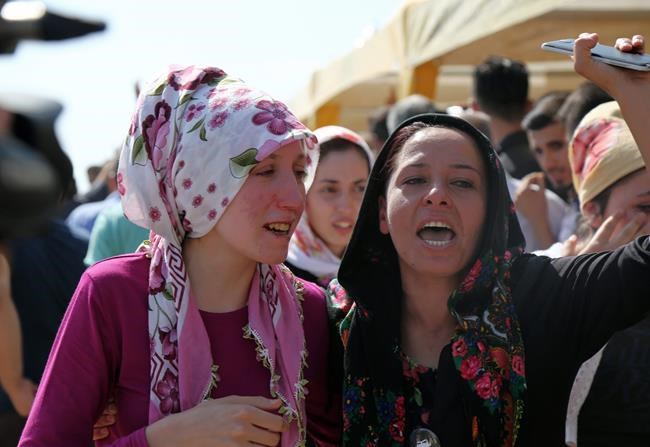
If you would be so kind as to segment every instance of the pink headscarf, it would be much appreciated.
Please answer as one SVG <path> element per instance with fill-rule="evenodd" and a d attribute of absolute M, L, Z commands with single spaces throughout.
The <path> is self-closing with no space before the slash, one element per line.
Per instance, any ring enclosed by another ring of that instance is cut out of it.
<path fill-rule="evenodd" d="M 151 371 L 149 421 L 153 422 L 168 414 L 192 408 L 209 396 L 213 381 L 217 379 L 212 363 L 209 340 L 197 307 L 191 295 L 181 247 L 185 238 L 203 236 L 211 230 L 242 187 L 251 168 L 280 147 L 292 141 L 302 140 L 307 151 L 315 146 L 315 138 L 282 103 L 215 68 L 190 66 L 171 68 L 147 88 L 142 90 L 121 156 L 117 179 L 123 207 L 128 220 L 151 229 L 149 287 L 149 332 L 151 347 Z M 306 357 L 299 283 L 281 266 L 258 265 L 250 290 L 248 305 L 249 323 L 243 335 L 255 339 L 259 358 L 270 371 L 269 392 L 283 401 L 281 412 L 289 423 L 289 431 L 282 436 L 282 446 L 301 445 L 305 438 L 304 380 L 302 375 Z"/>
<path fill-rule="evenodd" d="M 569 159 L 572 169 L 574 187 L 578 195 L 582 211 L 586 204 L 615 183 L 626 176 L 640 169 L 644 169 L 645 164 L 637 145 L 622 115 L 618 104 L 613 101 L 599 105 L 592 110 L 583 118 L 575 132 L 569 146 Z"/>

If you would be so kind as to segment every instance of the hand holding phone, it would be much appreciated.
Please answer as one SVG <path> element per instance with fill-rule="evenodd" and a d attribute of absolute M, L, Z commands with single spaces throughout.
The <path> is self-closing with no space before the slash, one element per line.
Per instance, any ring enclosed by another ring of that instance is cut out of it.
<path fill-rule="evenodd" d="M 593 59 L 615 66 L 640 71 L 650 71 L 650 54 L 642 54 L 622 52 L 614 47 L 600 44 L 597 44 L 591 51 L 591 55 Z M 566 54 L 573 55 L 574 39 L 562 39 L 543 43 L 541 47 L 543 50 Z"/>

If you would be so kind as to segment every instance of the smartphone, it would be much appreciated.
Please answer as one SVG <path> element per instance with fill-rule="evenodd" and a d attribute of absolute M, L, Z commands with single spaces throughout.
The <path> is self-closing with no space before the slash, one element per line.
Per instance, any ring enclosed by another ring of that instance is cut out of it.
<path fill-rule="evenodd" d="M 592 58 L 605 63 L 619 67 L 641 71 L 650 71 L 650 54 L 639 54 L 622 52 L 611 46 L 597 44 L 591 51 Z M 541 46 L 542 50 L 572 55 L 573 49 L 574 39 L 563 39 L 543 43 Z"/>

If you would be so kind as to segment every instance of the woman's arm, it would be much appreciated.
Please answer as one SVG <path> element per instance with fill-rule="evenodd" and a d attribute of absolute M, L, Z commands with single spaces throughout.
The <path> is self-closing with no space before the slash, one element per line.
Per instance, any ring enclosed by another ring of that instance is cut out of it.
<path fill-rule="evenodd" d="M 614 333 L 638 322 L 650 311 L 650 294 L 648 290 L 648 278 L 650 274 L 650 237 L 644 236 L 612 252 L 583 255 L 572 258 L 549 259 L 544 257 L 525 256 L 513 266 L 513 279 L 515 283 L 513 293 L 525 340 L 539 352 L 545 352 L 559 362 L 563 361 L 580 363 L 593 355 Z"/>
<path fill-rule="evenodd" d="M 576 72 L 590 80 L 609 93 L 618 103 L 624 118 L 627 123 L 642 154 L 646 166 L 650 166 L 650 131 L 648 125 L 650 121 L 650 72 L 644 72 L 628 69 L 617 68 L 597 61 L 590 57 L 590 51 L 598 42 L 598 35 L 594 33 L 584 33 L 575 41 L 574 54 L 574 67 Z M 644 52 L 644 36 L 636 35 L 631 38 L 619 38 L 616 43 L 616 47 L 622 51 L 640 53 Z"/>

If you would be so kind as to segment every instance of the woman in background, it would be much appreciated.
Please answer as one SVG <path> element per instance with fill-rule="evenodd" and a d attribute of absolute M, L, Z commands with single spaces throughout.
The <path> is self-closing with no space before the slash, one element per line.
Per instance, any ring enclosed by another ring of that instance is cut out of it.
<path fill-rule="evenodd" d="M 318 162 L 308 165 L 306 184 L 307 195 L 305 211 L 291 240 L 286 265 L 298 276 L 309 281 L 325 286 L 337 273 L 341 258 L 350 238 L 359 210 L 374 157 L 369 147 L 362 137 L 350 130 L 339 126 L 325 126 L 314 131 L 319 142 L 318 149 Z"/>

